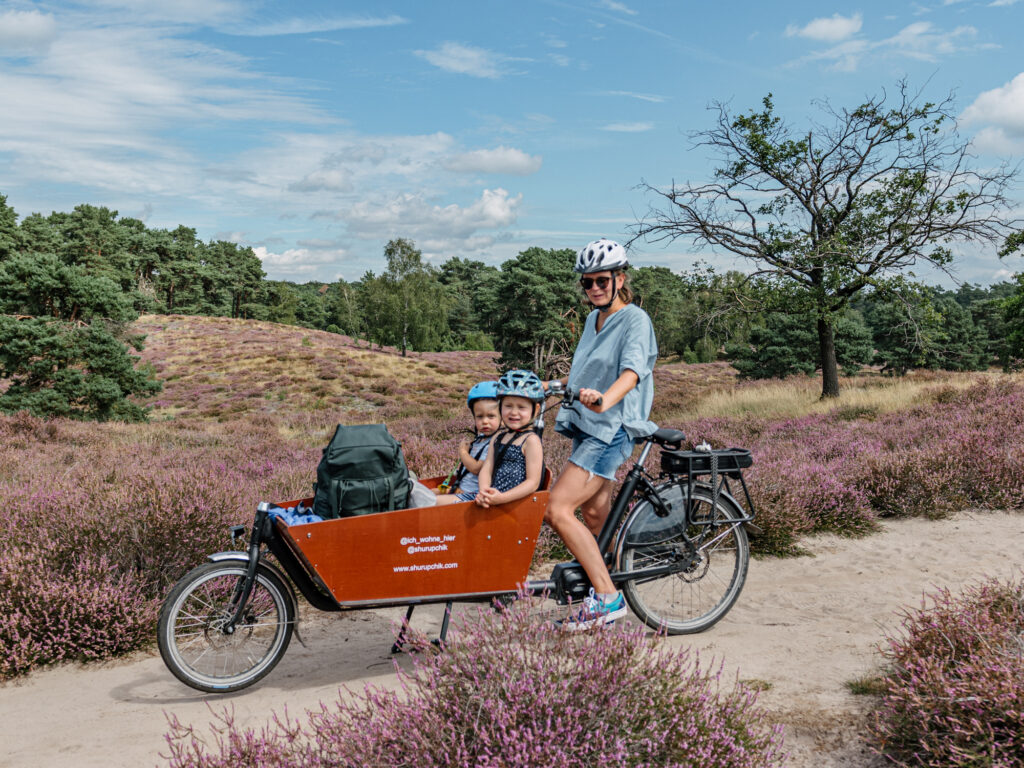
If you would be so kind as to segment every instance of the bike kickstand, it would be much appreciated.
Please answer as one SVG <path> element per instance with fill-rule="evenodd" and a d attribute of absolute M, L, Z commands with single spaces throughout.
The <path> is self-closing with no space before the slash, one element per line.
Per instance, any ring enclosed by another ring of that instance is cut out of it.
<path fill-rule="evenodd" d="M 397 637 L 391 648 L 391 654 L 396 654 L 401 652 L 405 643 L 409 627 L 409 623 L 416 604 L 410 604 L 407 609 L 406 615 L 403 621 Z"/>
<path fill-rule="evenodd" d="M 448 601 L 446 604 L 439 638 L 432 643 L 443 651 L 445 644 L 453 605 L 453 601 Z"/>

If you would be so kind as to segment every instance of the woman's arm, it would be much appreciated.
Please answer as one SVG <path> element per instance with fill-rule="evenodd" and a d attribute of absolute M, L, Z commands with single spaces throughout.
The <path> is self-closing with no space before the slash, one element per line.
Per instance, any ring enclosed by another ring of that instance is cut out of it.
<path fill-rule="evenodd" d="M 543 448 L 539 436 L 531 431 L 522 445 L 526 468 L 526 476 L 523 482 L 504 492 L 498 492 L 489 496 L 488 503 L 492 505 L 508 503 L 525 497 L 536 491 L 541 481 L 543 470 Z"/>
<path fill-rule="evenodd" d="M 623 399 L 639 382 L 639 376 L 632 369 L 625 369 L 605 393 L 592 389 L 581 389 L 579 395 L 580 402 L 596 413 L 601 413 L 608 410 Z M 601 405 L 594 405 L 600 397 Z"/>

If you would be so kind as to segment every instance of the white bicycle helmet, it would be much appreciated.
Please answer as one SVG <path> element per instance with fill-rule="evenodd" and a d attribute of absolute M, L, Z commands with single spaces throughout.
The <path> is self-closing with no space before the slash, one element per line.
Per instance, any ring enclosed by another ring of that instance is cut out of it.
<path fill-rule="evenodd" d="M 578 252 L 574 271 L 583 274 L 613 270 L 620 270 L 628 266 L 628 258 L 624 247 L 616 242 L 603 237 L 588 244 Z"/>
<path fill-rule="evenodd" d="M 543 386 L 539 378 L 534 372 L 515 368 L 502 374 L 497 383 L 497 396 L 499 400 L 506 396 L 518 396 L 535 402 L 542 402 L 545 398 Z"/>

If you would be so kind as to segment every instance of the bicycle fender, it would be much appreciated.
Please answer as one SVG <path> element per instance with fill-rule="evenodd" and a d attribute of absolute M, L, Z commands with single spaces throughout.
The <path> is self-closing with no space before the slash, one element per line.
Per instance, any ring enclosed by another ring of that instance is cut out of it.
<path fill-rule="evenodd" d="M 250 559 L 248 551 L 226 551 L 210 554 L 207 559 L 212 562 L 236 562 L 248 564 Z M 259 566 L 273 572 L 291 590 L 291 581 L 277 565 L 261 558 Z M 292 597 L 294 601 L 294 593 Z"/>
<path fill-rule="evenodd" d="M 207 559 L 212 562 L 217 562 L 234 561 L 247 564 L 250 559 L 248 551 L 236 551 L 223 551 L 209 555 Z"/>

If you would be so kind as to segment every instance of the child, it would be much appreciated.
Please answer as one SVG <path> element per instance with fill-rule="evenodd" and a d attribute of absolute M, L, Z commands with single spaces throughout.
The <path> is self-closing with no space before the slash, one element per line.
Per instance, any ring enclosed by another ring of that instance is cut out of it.
<path fill-rule="evenodd" d="M 539 405 L 545 397 L 542 383 L 532 371 L 512 370 L 502 375 L 498 382 L 497 393 L 502 421 L 507 430 L 492 436 L 487 457 L 479 476 L 480 490 L 476 496 L 476 503 L 484 508 L 518 500 L 536 491 L 541 483 L 544 469 L 542 444 L 539 436 L 532 428 L 538 415 Z"/>
<path fill-rule="evenodd" d="M 467 396 L 467 404 L 473 416 L 476 436 L 472 442 L 463 440 L 459 448 L 459 456 L 461 463 L 448 484 L 451 492 L 434 489 L 438 495 L 437 504 L 447 504 L 474 500 L 479 490 L 478 476 L 488 453 L 491 438 L 500 426 L 501 420 L 497 395 L 497 381 L 483 381 L 473 386 Z"/>

